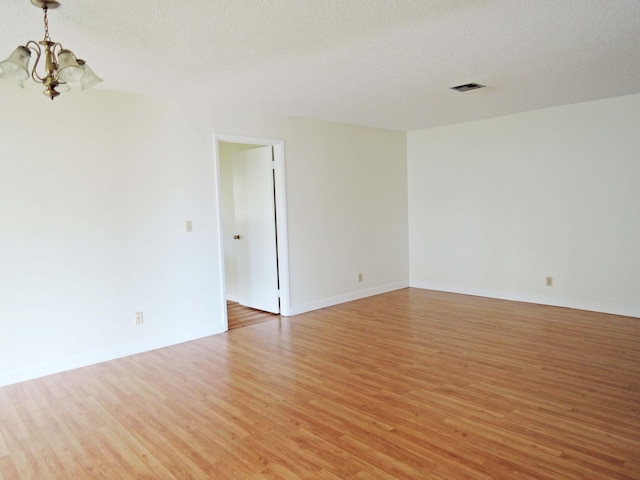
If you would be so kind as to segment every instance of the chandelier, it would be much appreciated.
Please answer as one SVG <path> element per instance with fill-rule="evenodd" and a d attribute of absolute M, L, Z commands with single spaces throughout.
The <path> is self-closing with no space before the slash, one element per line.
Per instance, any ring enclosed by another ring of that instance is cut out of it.
<path fill-rule="evenodd" d="M 0 63 L 0 78 L 15 84 L 19 87 L 24 88 L 24 81 L 30 77 L 45 87 L 43 93 L 52 99 L 69 90 L 69 83 L 79 83 L 83 91 L 102 81 L 91 69 L 84 60 L 78 59 L 72 51 L 64 48 L 60 43 L 52 41 L 49 34 L 47 10 L 58 8 L 61 4 L 55 0 L 31 0 L 32 4 L 42 9 L 44 16 L 44 40 L 37 42 L 30 40 L 23 46 L 18 46 L 9 57 Z M 45 56 L 42 75 L 38 72 L 41 56 Z M 29 62 L 33 53 L 35 57 L 35 63 L 29 72 Z"/>

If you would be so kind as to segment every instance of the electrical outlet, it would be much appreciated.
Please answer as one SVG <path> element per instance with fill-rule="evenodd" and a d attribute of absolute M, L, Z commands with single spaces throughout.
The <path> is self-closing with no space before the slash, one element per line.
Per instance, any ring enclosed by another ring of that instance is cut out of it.
<path fill-rule="evenodd" d="M 135 321 L 136 325 L 140 325 L 143 324 L 143 312 L 136 312 L 135 315 Z"/>
<path fill-rule="evenodd" d="M 546 286 L 550 287 L 553 286 L 553 277 L 549 276 L 547 276 L 546 279 Z"/>
<path fill-rule="evenodd" d="M 189 233 L 193 232 L 192 220 L 186 220 L 185 223 L 185 229 L 187 233 Z"/>
<path fill-rule="evenodd" d="M 363 280 L 363 275 L 362 273 L 358 273 L 358 282 L 362 282 Z"/>

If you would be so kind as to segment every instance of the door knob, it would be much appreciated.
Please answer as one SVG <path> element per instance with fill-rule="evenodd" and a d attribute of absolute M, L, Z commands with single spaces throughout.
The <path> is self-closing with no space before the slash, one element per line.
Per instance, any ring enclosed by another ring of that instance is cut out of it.
<path fill-rule="evenodd" d="M 233 236 L 234 241 L 235 240 L 239 240 L 240 239 L 240 235 L 237 234 Z"/>

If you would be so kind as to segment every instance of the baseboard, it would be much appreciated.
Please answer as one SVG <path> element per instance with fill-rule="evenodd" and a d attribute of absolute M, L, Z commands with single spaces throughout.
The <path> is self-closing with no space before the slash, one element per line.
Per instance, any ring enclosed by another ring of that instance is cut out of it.
<path fill-rule="evenodd" d="M 409 286 L 416 288 L 492 298 L 568 308 L 618 315 L 633 317 L 640 317 L 640 308 L 632 306 L 611 304 L 607 303 L 581 299 L 532 294 L 520 292 L 514 292 L 489 289 L 485 289 L 455 285 L 430 282 L 411 281 Z"/>
<path fill-rule="evenodd" d="M 327 298 L 301 305 L 292 305 L 290 313 L 291 315 L 295 315 L 336 305 L 388 292 L 409 287 L 409 282 L 398 282 L 396 283 L 384 285 L 337 296 Z"/>
<path fill-rule="evenodd" d="M 223 330 L 193 332 L 189 337 L 166 339 L 153 339 L 133 344 L 121 345 L 91 353 L 80 355 L 75 355 L 11 370 L 0 372 L 0 387 L 54 374 L 100 363 L 153 350 L 183 343 L 219 333 L 225 332 Z"/>

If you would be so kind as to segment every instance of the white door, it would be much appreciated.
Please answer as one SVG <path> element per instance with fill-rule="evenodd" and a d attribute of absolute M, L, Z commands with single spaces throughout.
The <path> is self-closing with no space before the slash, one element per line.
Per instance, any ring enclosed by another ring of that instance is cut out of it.
<path fill-rule="evenodd" d="M 236 243 L 238 278 L 238 299 L 240 304 L 253 308 L 279 314 L 278 270 L 273 165 L 273 146 L 264 146 L 236 153 L 233 159 L 233 178 L 235 221 L 237 230 L 233 236 Z"/>

